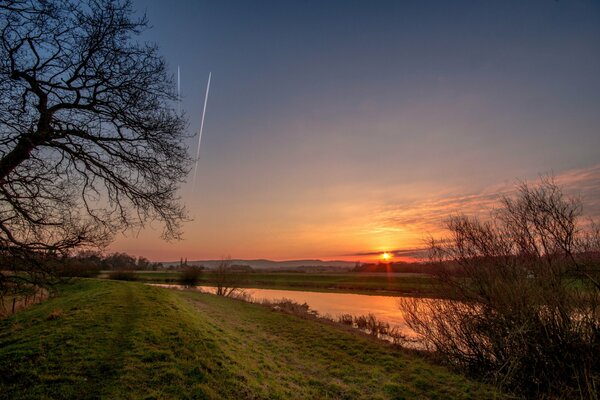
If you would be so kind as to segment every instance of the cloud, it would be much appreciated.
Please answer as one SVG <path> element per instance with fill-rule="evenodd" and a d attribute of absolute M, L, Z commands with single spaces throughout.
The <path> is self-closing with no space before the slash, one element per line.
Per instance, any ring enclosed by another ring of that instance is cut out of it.
<path fill-rule="evenodd" d="M 388 250 L 387 253 L 391 253 L 394 257 L 407 258 L 421 258 L 426 255 L 427 250 L 423 248 L 413 248 L 411 249 L 402 249 Z M 345 255 L 347 256 L 379 256 L 383 253 L 379 251 L 375 252 L 362 252 Z"/>
<path fill-rule="evenodd" d="M 411 204 L 398 204 L 382 209 L 380 213 L 380 219 L 384 226 L 409 226 L 425 230 L 438 229 L 443 220 L 454 214 L 480 215 L 488 213 L 499 205 L 500 199 L 504 196 L 511 196 L 515 191 L 517 182 L 510 184 L 498 184 L 484 189 L 478 192 L 465 195 L 454 195 L 450 194 L 433 199 Z M 600 215 L 600 164 L 587 168 L 569 170 L 555 175 L 556 182 L 564 188 L 566 194 L 581 196 L 584 206 L 585 215 L 596 217 Z M 529 182 L 535 183 L 535 179 Z"/>
<path fill-rule="evenodd" d="M 563 186 L 569 194 L 580 196 L 582 200 L 584 208 L 584 215 L 594 218 L 600 218 L 600 163 L 591 167 L 566 171 L 556 176 L 557 183 Z"/>
<path fill-rule="evenodd" d="M 390 205 L 379 210 L 378 214 L 379 226 L 384 227 L 398 227 L 415 231 L 419 231 L 423 234 L 434 231 L 439 231 L 445 220 L 450 216 L 456 214 L 478 215 L 488 212 L 496 207 L 502 195 L 509 195 L 512 189 L 508 188 L 497 188 L 493 191 L 487 190 L 466 195 L 459 195 L 447 194 L 438 198 L 402 204 Z"/>
<path fill-rule="evenodd" d="M 418 247 L 418 242 L 430 235 L 438 236 L 442 233 L 445 220 L 452 215 L 463 214 L 485 218 L 498 206 L 502 196 L 512 196 L 516 191 L 518 181 L 495 184 L 478 191 L 467 194 L 448 193 L 420 201 L 400 202 L 381 207 L 374 213 L 369 231 L 373 233 L 396 232 L 403 232 L 405 236 L 415 238 L 409 248 L 390 250 L 396 257 L 405 257 L 418 258 L 423 255 L 424 250 Z M 584 216 L 600 220 L 600 163 L 589 167 L 564 171 L 554 175 L 556 182 L 562 186 L 567 195 L 581 197 L 584 208 Z M 382 252 L 362 252 L 351 255 L 362 256 L 376 256 Z M 534 185 L 537 179 L 528 180 Z"/>

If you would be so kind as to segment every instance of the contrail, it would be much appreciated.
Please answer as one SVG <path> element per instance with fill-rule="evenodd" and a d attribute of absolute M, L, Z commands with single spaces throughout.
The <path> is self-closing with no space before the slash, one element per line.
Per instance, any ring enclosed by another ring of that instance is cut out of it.
<path fill-rule="evenodd" d="M 181 95 L 180 76 L 180 67 L 178 64 L 177 69 L 177 93 L 178 109 L 178 113 L 181 114 Z"/>
<path fill-rule="evenodd" d="M 206 110 L 208 97 L 209 93 L 211 78 L 211 71 L 209 74 L 206 91 L 203 110 L 202 114 L 201 123 L 198 142 L 196 160 L 195 164 L 193 182 L 193 187 L 195 191 L 196 178 L 197 174 L 198 163 L 200 152 L 201 141 Z"/>

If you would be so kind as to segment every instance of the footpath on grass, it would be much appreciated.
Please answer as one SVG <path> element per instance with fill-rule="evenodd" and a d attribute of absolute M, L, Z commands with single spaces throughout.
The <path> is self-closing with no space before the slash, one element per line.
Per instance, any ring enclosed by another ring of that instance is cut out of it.
<path fill-rule="evenodd" d="M 0 399 L 88 399 L 95 398 L 118 399 L 322 399 L 487 399 L 501 397 L 493 388 L 471 381 L 442 367 L 430 364 L 424 358 L 353 332 L 325 323 L 276 312 L 258 305 L 201 293 L 174 291 L 136 283 L 95 280 L 81 280 L 61 287 L 59 296 L 0 321 Z"/>

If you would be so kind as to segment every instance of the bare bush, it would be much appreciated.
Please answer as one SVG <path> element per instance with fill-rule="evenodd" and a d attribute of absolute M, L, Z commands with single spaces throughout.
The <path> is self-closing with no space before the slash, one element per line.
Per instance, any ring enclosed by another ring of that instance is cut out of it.
<path fill-rule="evenodd" d="M 519 185 L 516 197 L 503 197 L 500 209 L 493 212 L 488 221 L 456 215 L 447 222 L 449 237 L 431 241 L 431 257 L 439 265 L 435 276 L 451 300 L 443 301 L 402 300 L 402 307 L 406 313 L 408 325 L 422 337 L 426 346 L 455 366 L 474 375 L 482 376 L 508 388 L 530 396 L 571 392 L 583 397 L 597 397 L 596 387 L 600 381 L 600 288 L 598 284 L 598 232 L 581 223 L 582 204 L 579 199 L 565 196 L 552 179 L 544 178 L 537 186 Z"/>
<path fill-rule="evenodd" d="M 403 347 L 412 346 L 417 342 L 405 335 L 399 327 L 392 327 L 387 331 L 386 337 L 395 345 Z"/>
<path fill-rule="evenodd" d="M 354 326 L 354 319 L 352 315 L 350 314 L 343 314 L 338 316 L 337 321 L 338 322 L 344 325 Z"/>
<path fill-rule="evenodd" d="M 280 311 L 289 314 L 301 316 L 317 316 L 317 311 L 311 310 L 309 306 L 306 302 L 302 304 L 286 298 L 281 299 L 272 301 L 266 300 L 262 300 L 260 304 L 267 306 L 276 311 Z"/>
<path fill-rule="evenodd" d="M 366 332 L 375 337 L 389 341 L 395 345 L 404 346 L 411 344 L 413 341 L 406 336 L 402 331 L 400 327 L 390 325 L 389 323 L 377 319 L 377 318 L 374 314 L 370 314 L 358 316 L 353 316 L 349 314 L 343 314 L 338 316 L 335 322 L 356 328 Z"/>
<path fill-rule="evenodd" d="M 389 323 L 378 320 L 374 314 L 368 313 L 370 314 L 359 316 L 354 317 L 354 325 L 359 329 L 366 331 L 372 335 L 377 337 L 381 336 L 385 336 L 389 333 L 391 329 Z"/>
<path fill-rule="evenodd" d="M 218 266 L 212 271 L 213 281 L 216 287 L 215 294 L 227 297 L 235 297 L 241 295 L 244 290 L 239 287 L 243 282 L 238 273 L 231 268 L 231 258 L 226 258 L 221 260 Z"/>
<path fill-rule="evenodd" d="M 114 280 L 130 281 L 134 281 L 138 280 L 138 276 L 132 271 L 113 271 L 109 273 L 108 278 Z"/>
<path fill-rule="evenodd" d="M 202 276 L 202 271 L 197 268 L 189 268 L 181 272 L 178 280 L 180 284 L 189 287 L 197 286 Z"/>

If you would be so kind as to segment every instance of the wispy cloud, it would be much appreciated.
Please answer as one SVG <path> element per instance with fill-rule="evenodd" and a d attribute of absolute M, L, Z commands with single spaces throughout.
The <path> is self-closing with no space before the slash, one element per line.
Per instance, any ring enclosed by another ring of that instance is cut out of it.
<path fill-rule="evenodd" d="M 411 249 L 402 249 L 388 250 L 387 252 L 392 254 L 395 257 L 401 258 L 416 259 L 423 258 L 426 254 L 426 249 L 420 248 L 415 248 Z M 358 256 L 362 257 L 366 256 L 373 257 L 381 256 L 381 252 L 377 251 L 373 251 L 371 252 L 362 252 L 351 254 L 346 255 L 349 256 Z"/>
<path fill-rule="evenodd" d="M 404 232 L 406 236 L 414 237 L 410 248 L 389 250 L 399 257 L 412 257 L 417 258 L 423 254 L 423 249 L 418 246 L 426 236 L 440 234 L 443 229 L 444 221 L 452 215 L 461 214 L 483 217 L 487 217 L 491 211 L 499 206 L 499 202 L 503 196 L 509 196 L 515 193 L 518 181 L 502 183 L 487 187 L 479 191 L 460 195 L 452 193 L 443 194 L 436 197 L 419 201 L 401 202 L 380 207 L 374 214 L 372 226 L 368 229 L 374 234 L 388 232 Z M 563 187 L 567 195 L 581 196 L 584 207 L 584 216 L 600 219 L 600 164 L 585 168 L 569 170 L 554 175 L 556 182 Z M 375 256 L 381 252 L 364 251 L 352 255 L 363 256 Z M 535 178 L 529 181 L 535 183 Z"/>
<path fill-rule="evenodd" d="M 558 183 L 564 186 L 569 194 L 581 196 L 584 208 L 584 214 L 589 217 L 600 218 L 600 163 L 588 168 L 577 169 L 566 171 L 556 177 Z"/>

